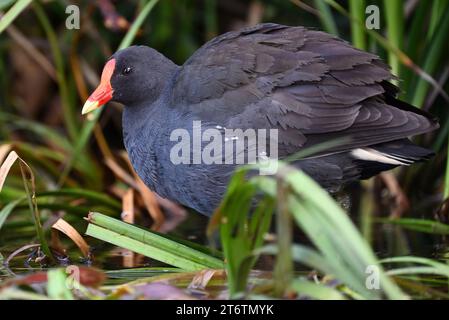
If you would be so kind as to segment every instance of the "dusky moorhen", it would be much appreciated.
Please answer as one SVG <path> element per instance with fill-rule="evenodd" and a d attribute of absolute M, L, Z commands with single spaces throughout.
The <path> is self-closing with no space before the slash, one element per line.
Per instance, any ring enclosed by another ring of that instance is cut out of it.
<path fill-rule="evenodd" d="M 312 157 L 296 161 L 294 165 L 302 169 L 324 187 L 333 190 L 350 181 L 368 178 L 382 171 L 429 158 L 433 152 L 413 144 L 407 137 L 428 132 L 438 128 L 438 123 L 431 115 L 395 98 L 399 89 L 388 81 L 394 78 L 389 68 L 378 56 L 354 48 L 346 42 L 329 34 L 304 28 L 267 23 L 218 36 L 201 47 L 180 67 L 154 49 L 144 46 L 133 46 L 116 52 L 105 65 L 100 84 L 85 103 L 82 113 L 87 113 L 111 100 L 124 104 L 123 123 L 124 142 L 134 168 L 149 188 L 162 196 L 208 215 L 217 207 L 226 189 L 227 183 L 236 166 L 237 148 L 228 163 L 217 150 L 208 153 L 218 161 L 211 163 L 195 159 L 195 151 L 200 153 L 208 142 L 181 142 L 184 133 L 194 136 L 198 126 L 202 135 L 209 129 L 217 130 L 222 137 L 223 148 L 240 140 L 245 140 L 244 154 L 256 145 L 256 138 L 246 136 L 240 132 L 226 133 L 232 129 L 275 129 L 278 136 L 263 143 L 266 151 L 276 141 L 277 155 L 280 159 L 309 147 L 341 137 L 351 138 Z M 179 156 L 186 146 L 188 153 L 174 160 L 173 156 Z M 268 154 L 264 151 L 257 154 L 258 159 Z"/>

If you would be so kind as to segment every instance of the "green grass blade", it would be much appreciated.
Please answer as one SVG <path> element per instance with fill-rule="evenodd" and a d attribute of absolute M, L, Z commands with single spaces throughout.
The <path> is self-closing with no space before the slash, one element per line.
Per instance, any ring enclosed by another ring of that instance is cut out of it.
<path fill-rule="evenodd" d="M 277 255 L 275 267 L 274 269 L 275 295 L 281 297 L 283 296 L 291 282 L 293 277 L 293 263 L 291 251 L 292 241 L 293 236 L 292 220 L 288 203 L 289 186 L 284 181 L 282 178 L 282 173 L 277 180 L 277 202 L 276 219 L 277 243 L 279 250 Z"/>
<path fill-rule="evenodd" d="M 380 262 L 386 264 L 398 263 L 399 264 L 414 264 L 423 265 L 427 267 L 419 267 L 413 266 L 396 269 L 389 270 L 388 273 L 393 275 L 398 274 L 406 274 L 425 273 L 438 274 L 449 278 L 449 266 L 446 264 L 427 258 L 409 256 L 403 257 L 394 257 L 381 260 Z"/>
<path fill-rule="evenodd" d="M 70 102 L 66 78 L 65 76 L 64 61 L 56 33 L 44 10 L 38 1 L 33 2 L 33 7 L 38 18 L 47 36 L 56 66 L 57 79 L 63 110 L 63 116 L 66 128 L 72 141 L 76 141 L 78 137 L 78 118 L 76 115 L 74 106 Z"/>
<path fill-rule="evenodd" d="M 13 22 L 22 11 L 26 9 L 26 7 L 33 1 L 31 0 L 18 0 L 9 10 L 0 20 L 0 34 Z"/>
<path fill-rule="evenodd" d="M 4 223 L 8 217 L 14 209 L 23 199 L 18 199 L 18 200 L 11 202 L 4 206 L 0 211 L 0 231 Z"/>
<path fill-rule="evenodd" d="M 217 35 L 218 24 L 217 20 L 217 1 L 215 0 L 209 0 L 204 3 L 205 7 L 205 20 L 206 36 L 207 40 L 211 39 Z"/>
<path fill-rule="evenodd" d="M 218 269 L 223 268 L 223 261 L 204 253 L 168 239 L 154 233 L 98 213 L 90 213 L 88 220 L 90 221 L 86 234 L 96 237 L 100 239 L 128 249 L 143 254 L 152 258 L 186 270 L 195 270 L 207 268 Z"/>
<path fill-rule="evenodd" d="M 448 134 L 447 142 L 448 148 L 447 146 L 446 163 L 446 172 L 445 177 L 444 194 L 444 199 L 448 199 L 449 197 L 449 136 Z"/>
<path fill-rule="evenodd" d="M 122 207 L 120 202 L 113 198 L 103 193 L 83 189 L 75 188 L 66 188 L 64 189 L 59 189 L 54 191 L 40 192 L 39 197 L 51 196 L 60 197 L 68 196 L 74 198 L 83 198 L 92 202 L 98 205 L 105 205 L 109 207 L 113 208 L 120 211 Z"/>
<path fill-rule="evenodd" d="M 133 23 L 125 36 L 121 42 L 118 49 L 123 49 L 129 46 L 130 46 L 136 35 L 139 29 L 142 25 L 148 15 L 152 10 L 156 4 L 157 4 L 158 0 L 149 0 L 145 5 Z"/>
<path fill-rule="evenodd" d="M 424 44 L 422 40 L 422 34 L 424 29 L 426 25 L 427 14 L 430 9 L 431 1 L 419 1 L 412 18 L 411 27 L 409 28 L 407 40 L 406 51 L 409 57 L 414 61 L 418 61 L 419 54 L 423 48 Z M 413 79 L 413 72 L 408 68 L 403 68 L 401 76 L 404 90 L 400 95 L 404 100 L 412 89 Z"/>
<path fill-rule="evenodd" d="M 231 297 L 235 297 L 244 292 L 247 284 L 249 275 L 252 268 L 257 260 L 257 256 L 253 253 L 263 244 L 263 237 L 269 228 L 274 207 L 274 202 L 271 196 L 262 197 L 255 209 L 251 210 L 251 201 L 255 194 L 258 186 L 255 180 L 245 181 L 245 175 L 248 169 L 247 166 L 237 171 L 230 181 L 227 192 L 219 208 L 213 216 L 209 225 L 209 232 L 219 226 L 221 241 L 225 258 L 229 289 Z M 234 249 L 239 247 L 239 251 Z"/>
<path fill-rule="evenodd" d="M 438 24 L 441 19 L 441 18 L 446 11 L 449 3 L 447 0 L 433 0 L 432 4 L 431 16 L 429 24 L 429 30 L 427 34 L 427 40 L 430 41 L 435 33 L 438 29 Z"/>
<path fill-rule="evenodd" d="M 42 250 L 50 260 L 54 261 L 54 258 L 47 241 L 45 235 L 42 225 L 36 199 L 34 181 L 34 177 L 30 167 L 24 162 L 20 161 L 20 169 L 27 197 L 28 203 L 29 208 L 33 219 L 36 231 L 37 236 L 40 242 Z M 27 176 L 27 170 L 31 176 L 30 181 L 31 187 L 30 189 L 29 182 Z"/>
<path fill-rule="evenodd" d="M 438 32 L 435 32 L 434 36 L 428 46 L 426 50 L 425 59 L 423 65 L 423 69 L 426 73 L 431 74 L 435 72 L 443 55 L 446 51 L 447 43 L 447 34 L 449 34 L 449 11 L 446 11 L 443 17 L 441 18 L 437 28 Z M 411 102 L 414 106 L 422 107 L 430 87 L 429 82 L 422 78 L 419 78 L 416 88 L 413 92 L 409 92 L 414 95 Z"/>
<path fill-rule="evenodd" d="M 314 283 L 314 282 L 301 279 L 297 279 L 291 283 L 290 288 L 295 291 L 300 295 L 304 295 L 314 299 L 325 300 L 347 300 L 340 292 L 333 288 L 325 286 L 326 285 L 320 284 Z"/>
<path fill-rule="evenodd" d="M 0 120 L 12 128 L 9 130 L 16 129 L 21 129 L 33 133 L 38 136 L 47 139 L 57 146 L 65 150 L 71 150 L 71 145 L 67 138 L 62 135 L 55 129 L 38 122 L 27 119 L 8 113 L 0 112 Z"/>
<path fill-rule="evenodd" d="M 362 50 L 366 50 L 366 37 L 364 25 L 363 21 L 365 21 L 365 12 L 366 4 L 365 0 L 349 0 L 349 9 L 352 20 L 351 23 L 351 30 L 352 42 L 354 46 Z"/>
<path fill-rule="evenodd" d="M 339 36 L 337 25 L 336 26 L 335 20 L 332 14 L 332 12 L 328 4 L 323 0 L 314 0 L 315 5 L 319 11 L 320 13 L 319 17 L 325 31 L 334 35 Z"/>
<path fill-rule="evenodd" d="M 48 297 L 41 294 L 39 294 L 11 287 L 12 288 L 7 288 L 0 291 L 0 300 L 49 300 L 49 298 Z"/>
<path fill-rule="evenodd" d="M 402 49 L 403 45 L 404 31 L 403 33 L 404 21 L 404 17 L 403 0 L 384 0 L 387 27 L 388 37 L 389 41 L 398 49 Z M 400 64 L 399 60 L 397 56 L 394 52 L 390 51 L 388 53 L 389 59 L 389 63 L 392 69 L 393 74 L 400 77 Z"/>
<path fill-rule="evenodd" d="M 328 258 L 330 266 L 335 266 L 335 276 L 347 280 L 346 284 L 369 297 L 378 295 L 365 287 L 366 268 L 371 265 L 378 265 L 377 259 L 369 246 L 357 230 L 347 215 L 327 193 L 322 189 L 310 178 L 300 171 L 291 170 L 290 174 L 286 175 L 286 180 L 298 197 L 292 197 L 290 201 L 293 216 L 308 236 L 320 250 L 324 257 Z M 389 298 L 404 298 L 402 291 L 381 271 L 383 289 Z"/>
<path fill-rule="evenodd" d="M 294 244 L 291 248 L 291 254 L 294 260 L 294 261 L 318 271 L 322 272 L 324 274 L 332 274 L 332 269 L 325 258 L 319 253 L 315 250 L 299 244 Z M 277 255 L 279 252 L 277 245 L 266 245 L 254 253 L 258 254 Z"/>
<path fill-rule="evenodd" d="M 61 300 L 73 300 L 74 298 L 70 290 L 67 285 L 67 278 L 66 274 L 63 269 L 57 268 L 59 269 L 53 269 L 48 271 L 47 274 L 48 279 L 47 284 L 47 293 L 50 299 Z"/>
<path fill-rule="evenodd" d="M 415 231 L 433 234 L 445 235 L 449 235 L 449 225 L 437 221 L 431 220 L 418 219 L 408 218 L 402 218 L 400 219 L 376 219 L 376 222 L 392 224 L 398 225 L 404 228 Z"/>
<path fill-rule="evenodd" d="M 121 234 L 93 224 L 89 224 L 86 234 L 101 240 L 146 256 L 173 266 L 190 271 L 192 271 L 210 268 L 212 266 L 201 264 L 165 250 L 165 248 L 161 249 L 160 247 L 150 245 L 140 241 L 131 238 Z"/>
<path fill-rule="evenodd" d="M 377 43 L 378 43 L 389 52 L 393 52 L 398 58 L 400 62 L 406 66 L 411 69 L 420 76 L 420 80 L 424 81 L 424 85 L 428 85 L 427 83 L 431 84 L 445 99 L 449 101 L 449 97 L 444 91 L 438 83 L 429 73 L 418 66 L 401 50 L 395 46 L 377 32 L 370 30 L 364 29 L 364 22 L 357 19 L 353 19 L 351 15 L 340 4 L 333 0 L 324 0 L 336 10 L 342 14 L 350 18 L 351 23 L 357 24 L 367 32 L 369 36 L 373 37 Z M 439 32 L 440 36 L 442 35 L 443 37 L 448 33 Z"/>

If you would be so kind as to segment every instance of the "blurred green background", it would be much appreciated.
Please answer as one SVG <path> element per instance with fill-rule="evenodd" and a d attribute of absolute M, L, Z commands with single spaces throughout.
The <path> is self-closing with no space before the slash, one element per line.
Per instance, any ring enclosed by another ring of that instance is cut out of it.
<path fill-rule="evenodd" d="M 386 175 L 352 186 L 342 198 L 365 239 L 382 255 L 389 256 L 400 254 L 417 253 L 428 256 L 447 254 L 444 235 L 449 235 L 447 198 L 449 194 L 448 154 L 449 120 L 448 98 L 449 86 L 449 0 L 355 0 L 351 1 L 311 0 L 307 1 L 291 0 L 243 1 L 239 0 L 81 1 L 19 1 L 1 0 L 0 7 L 3 16 L 0 26 L 0 163 L 12 149 L 30 166 L 35 175 L 37 202 L 45 231 L 61 216 L 81 232 L 86 226 L 82 218 L 89 211 L 98 211 L 118 218 L 123 208 L 123 199 L 131 188 L 135 191 L 134 207 L 137 223 L 164 231 L 171 231 L 185 216 L 184 210 L 160 199 L 141 185 L 128 164 L 121 137 L 121 106 L 112 103 L 90 118 L 81 117 L 81 108 L 88 95 L 97 84 L 105 60 L 119 48 L 134 44 L 143 44 L 153 47 L 180 65 L 205 42 L 224 32 L 263 22 L 305 26 L 334 33 L 362 49 L 376 53 L 388 62 L 397 76 L 402 99 L 439 117 L 441 128 L 435 132 L 415 138 L 416 142 L 435 151 L 436 155 L 431 161 L 408 168 L 400 168 Z M 0 194 L 0 251 L 10 252 L 17 242 L 27 242 L 35 236 L 35 222 L 31 221 L 20 168 L 14 165 Z M 202 238 L 207 220 L 193 215 L 182 228 L 173 232 L 184 237 L 196 232 Z M 365 30 L 366 8 L 369 4 L 379 7 L 380 30 Z M 76 4 L 80 11 L 80 29 L 66 29 L 67 6 Z"/>

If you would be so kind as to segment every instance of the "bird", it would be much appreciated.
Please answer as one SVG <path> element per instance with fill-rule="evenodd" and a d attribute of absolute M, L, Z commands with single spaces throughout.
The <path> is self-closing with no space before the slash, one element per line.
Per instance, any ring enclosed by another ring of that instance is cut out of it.
<path fill-rule="evenodd" d="M 139 45 L 117 51 L 107 61 L 102 72 L 100 84 L 83 105 L 83 115 L 111 101 L 124 104 L 122 119 L 124 144 L 134 169 L 147 186 L 160 196 L 210 216 L 219 205 L 234 171 L 241 164 L 236 162 L 236 156 L 242 154 L 249 159 L 249 152 L 256 151 L 256 162 L 268 158 L 284 159 L 298 152 L 339 139 L 343 140 L 314 155 L 295 160 L 292 165 L 309 175 L 324 188 L 332 192 L 354 181 L 369 178 L 383 171 L 425 160 L 433 156 L 432 151 L 414 144 L 409 137 L 430 132 L 439 127 L 438 120 L 430 114 L 397 98 L 400 89 L 394 84 L 395 77 L 388 66 L 377 55 L 357 49 L 344 40 L 325 32 L 298 26 L 289 26 L 272 23 L 264 23 L 220 35 L 207 42 L 189 57 L 183 65 L 178 65 L 154 49 Z M 214 140 L 219 147 L 208 152 L 204 148 Z M 260 130 L 270 137 L 257 144 Z M 195 158 L 199 151 L 211 156 L 205 161 L 200 157 Z M 229 144 L 235 153 L 221 153 Z M 210 138 L 195 143 L 199 130 L 200 138 Z M 257 136 L 245 134 L 249 130 Z M 241 148 L 237 150 L 237 141 Z"/>

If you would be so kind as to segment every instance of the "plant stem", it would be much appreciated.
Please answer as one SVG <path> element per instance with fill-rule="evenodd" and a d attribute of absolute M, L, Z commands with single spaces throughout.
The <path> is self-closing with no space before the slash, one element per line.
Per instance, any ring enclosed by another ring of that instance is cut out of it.
<path fill-rule="evenodd" d="M 315 0 L 315 5 L 318 9 L 320 14 L 319 17 L 320 19 L 324 29 L 328 32 L 333 34 L 337 36 L 339 35 L 338 29 L 336 25 L 335 20 L 332 14 L 332 12 L 328 4 L 323 0 Z"/>
<path fill-rule="evenodd" d="M 404 19 L 403 4 L 402 0 L 384 0 L 386 18 L 388 29 L 388 38 L 393 45 L 398 49 L 402 49 L 403 45 L 403 33 Z M 400 63 L 397 55 L 393 53 L 395 52 L 389 51 L 389 63 L 392 69 L 393 74 L 399 77 L 400 75 Z"/>
<path fill-rule="evenodd" d="M 26 8 L 31 2 L 31 0 L 19 0 L 13 5 L 7 13 L 0 18 L 0 34 L 13 22 L 22 11 L 26 9 Z"/>
<path fill-rule="evenodd" d="M 274 271 L 274 277 L 275 281 L 274 286 L 275 295 L 279 297 L 283 297 L 293 278 L 293 261 L 291 253 L 292 243 L 292 218 L 289 211 L 288 201 L 289 193 L 289 188 L 283 178 L 283 174 L 280 174 L 277 183 L 277 203 L 276 222 L 277 234 L 278 254 Z"/>
<path fill-rule="evenodd" d="M 32 215 L 37 235 L 39 239 L 42 250 L 51 261 L 55 260 L 46 240 L 40 218 L 39 210 L 38 210 L 34 188 L 34 176 L 33 176 L 30 168 L 20 159 L 19 164 L 24 185 L 27 197 L 29 208 Z M 29 171 L 31 176 L 31 183 L 32 189 L 31 191 L 28 185 L 28 179 L 25 171 Z"/>
<path fill-rule="evenodd" d="M 363 23 L 365 15 L 365 9 L 366 5 L 365 0 L 349 0 L 349 6 L 351 18 L 352 18 L 351 23 L 351 33 L 353 45 L 358 48 L 364 50 L 366 49 L 366 41 L 364 24 Z"/>
<path fill-rule="evenodd" d="M 47 36 L 55 63 L 57 74 L 57 79 L 63 110 L 64 121 L 70 137 L 72 141 L 76 141 L 78 137 L 78 132 L 77 119 L 75 115 L 74 109 L 70 102 L 65 74 L 64 62 L 56 34 L 45 12 L 39 2 L 40 1 L 33 1 L 33 7 L 38 18 Z"/>

